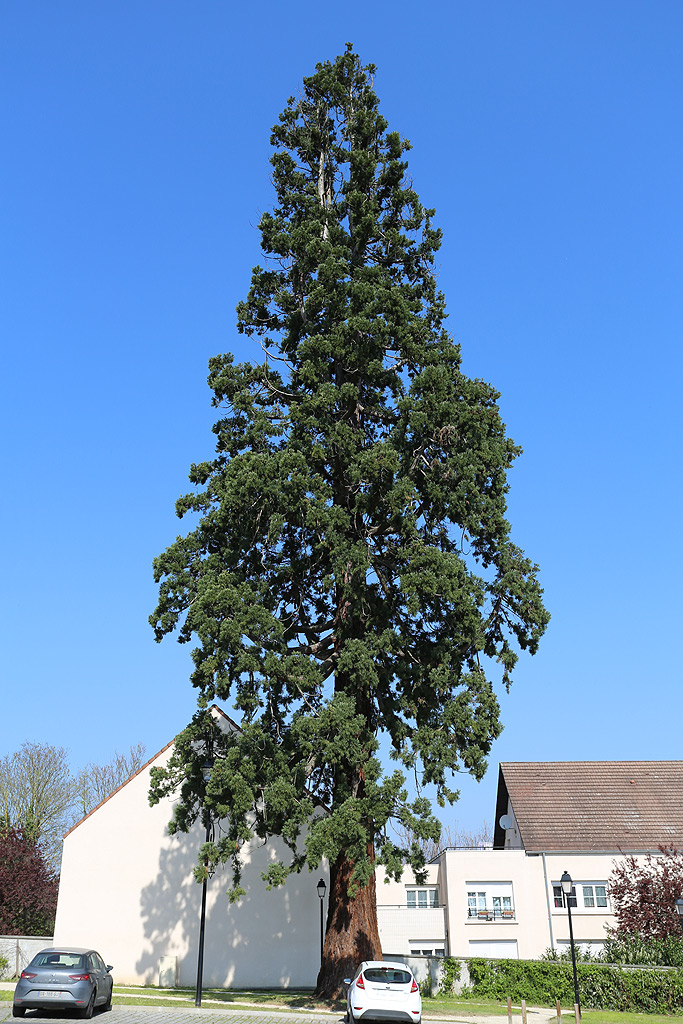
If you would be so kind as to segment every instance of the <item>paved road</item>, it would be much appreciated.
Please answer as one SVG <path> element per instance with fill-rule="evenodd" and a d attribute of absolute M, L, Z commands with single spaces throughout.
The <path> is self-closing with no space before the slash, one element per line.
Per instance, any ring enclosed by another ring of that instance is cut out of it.
<path fill-rule="evenodd" d="M 342 1019 L 340 1015 L 319 1013 L 314 1014 L 278 1013 L 268 1010 L 210 1008 L 166 1007 L 115 1004 L 110 1012 L 96 1011 L 93 1017 L 93 1024 L 193 1024 L 210 1024 L 215 1021 L 219 1024 L 339 1024 Z M 60 1020 L 65 1022 L 77 1019 L 74 1015 L 56 1011 L 48 1012 L 28 1011 L 24 1021 L 54 1023 Z M 11 1003 L 0 1003 L 0 1021 L 11 1020 Z"/>
<path fill-rule="evenodd" d="M 299 1014 L 295 1012 L 278 1013 L 270 1010 L 213 1008 L 164 1007 L 114 1004 L 110 1013 L 98 1010 L 93 1017 L 94 1024 L 341 1024 L 343 1018 L 339 1014 L 315 1012 Z M 507 1017 L 503 1016 L 461 1016 L 447 1018 L 450 1024 L 507 1024 Z M 55 1011 L 48 1013 L 29 1011 L 24 1019 L 28 1022 L 48 1022 L 54 1024 L 58 1021 L 72 1021 L 75 1017 Z M 528 1008 L 528 1024 L 548 1024 L 556 1019 L 550 1011 Z M 11 1021 L 11 1003 L 0 1003 L 0 1022 Z M 424 1017 L 425 1024 L 444 1019 Z M 513 1016 L 514 1023 L 522 1021 L 518 1010 Z"/>

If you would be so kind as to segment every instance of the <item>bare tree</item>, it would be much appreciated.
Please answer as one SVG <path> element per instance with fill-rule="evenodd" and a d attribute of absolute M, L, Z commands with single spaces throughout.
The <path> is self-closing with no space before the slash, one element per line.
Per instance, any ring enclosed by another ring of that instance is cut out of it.
<path fill-rule="evenodd" d="M 45 743 L 33 743 L 27 741 L 15 752 L 0 759 L 0 816 L 8 828 L 20 827 L 25 835 L 37 843 L 49 867 L 59 870 L 62 836 L 71 823 L 73 799 L 73 778 L 69 767 L 68 752 L 65 748 Z"/>
<path fill-rule="evenodd" d="M 100 766 L 91 761 L 80 771 L 75 781 L 75 799 L 77 820 L 84 816 L 122 785 L 144 764 L 146 747 L 143 743 L 131 746 L 128 754 L 122 754 L 116 751 L 111 761 Z"/>
<path fill-rule="evenodd" d="M 394 825 L 394 830 L 401 844 L 409 848 L 414 844 L 422 851 L 428 863 L 436 858 L 444 849 L 451 848 L 484 849 L 490 847 L 493 841 L 493 826 L 484 819 L 480 826 L 473 830 L 458 828 L 456 823 L 442 826 L 441 837 L 438 843 L 432 839 L 423 839 L 415 834 L 412 830 L 399 824 Z"/>
<path fill-rule="evenodd" d="M 74 776 L 69 763 L 69 752 L 66 748 L 44 743 L 27 742 L 15 752 L 0 758 L 0 824 L 6 829 L 20 829 L 24 837 L 37 845 L 49 869 L 58 873 L 61 860 L 62 839 L 65 832 L 127 780 L 144 763 L 145 745 L 139 743 L 126 754 L 115 752 L 111 761 L 103 765 L 90 762 Z"/>

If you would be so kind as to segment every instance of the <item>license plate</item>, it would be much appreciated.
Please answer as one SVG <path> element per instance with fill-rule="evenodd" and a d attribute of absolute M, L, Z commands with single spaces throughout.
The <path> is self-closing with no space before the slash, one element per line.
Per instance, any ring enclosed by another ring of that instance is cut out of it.
<path fill-rule="evenodd" d="M 38 993 L 39 998 L 58 999 L 66 997 L 66 993 L 62 991 L 52 990 L 45 990 Z"/>

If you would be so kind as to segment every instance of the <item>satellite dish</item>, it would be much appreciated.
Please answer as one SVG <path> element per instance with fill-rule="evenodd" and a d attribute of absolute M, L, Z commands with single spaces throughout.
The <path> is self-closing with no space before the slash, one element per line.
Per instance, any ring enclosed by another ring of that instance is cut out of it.
<path fill-rule="evenodd" d="M 503 814 L 499 820 L 499 825 L 503 830 L 507 830 L 513 827 L 514 822 L 512 817 L 507 814 Z"/>

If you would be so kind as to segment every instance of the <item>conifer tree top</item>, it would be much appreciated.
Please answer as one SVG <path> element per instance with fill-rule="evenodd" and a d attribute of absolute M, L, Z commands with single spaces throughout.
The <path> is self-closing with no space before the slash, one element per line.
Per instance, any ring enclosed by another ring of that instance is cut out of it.
<path fill-rule="evenodd" d="M 459 348 L 445 329 L 445 299 L 437 289 L 433 268 L 441 236 L 407 176 L 407 142 L 388 128 L 372 85 L 372 74 L 349 46 L 336 60 L 319 64 L 288 103 L 272 133 L 274 205 L 259 221 L 265 265 L 254 267 L 248 295 L 238 307 L 238 328 L 262 347 L 258 362 L 236 364 L 229 353 L 211 359 L 209 381 L 218 413 L 215 457 L 192 467 L 193 492 L 178 500 L 177 513 L 199 512 L 199 524 L 155 560 L 161 599 L 151 619 L 158 639 L 177 629 L 180 642 L 191 642 L 200 715 L 178 745 L 176 761 L 156 778 L 156 796 L 190 777 L 175 823 L 186 828 L 204 799 L 230 823 L 229 833 L 212 855 L 231 860 L 239 875 L 239 845 L 251 836 L 282 835 L 291 846 L 291 863 L 274 865 L 267 878 L 274 885 L 304 865 L 351 863 L 350 887 L 368 884 L 376 855 L 395 873 L 407 859 L 419 868 L 420 850 L 398 848 L 385 831 L 392 816 L 422 837 L 439 837 L 429 800 L 407 796 L 403 772 L 432 787 L 439 804 L 456 798 L 452 773 L 463 770 L 481 778 L 492 742 L 501 730 L 494 682 L 508 684 L 520 650 L 535 651 L 548 620 L 534 566 L 512 541 L 506 514 L 507 470 L 521 451 L 506 434 L 492 386 L 462 374 Z M 208 728 L 202 710 L 216 698 L 234 705 L 244 722 L 241 734 L 212 739 L 222 751 L 206 795 L 198 776 L 197 741 Z M 386 736 L 397 770 L 388 773 L 378 754 L 380 736 Z M 329 810 L 323 819 L 316 815 L 316 800 Z"/>

